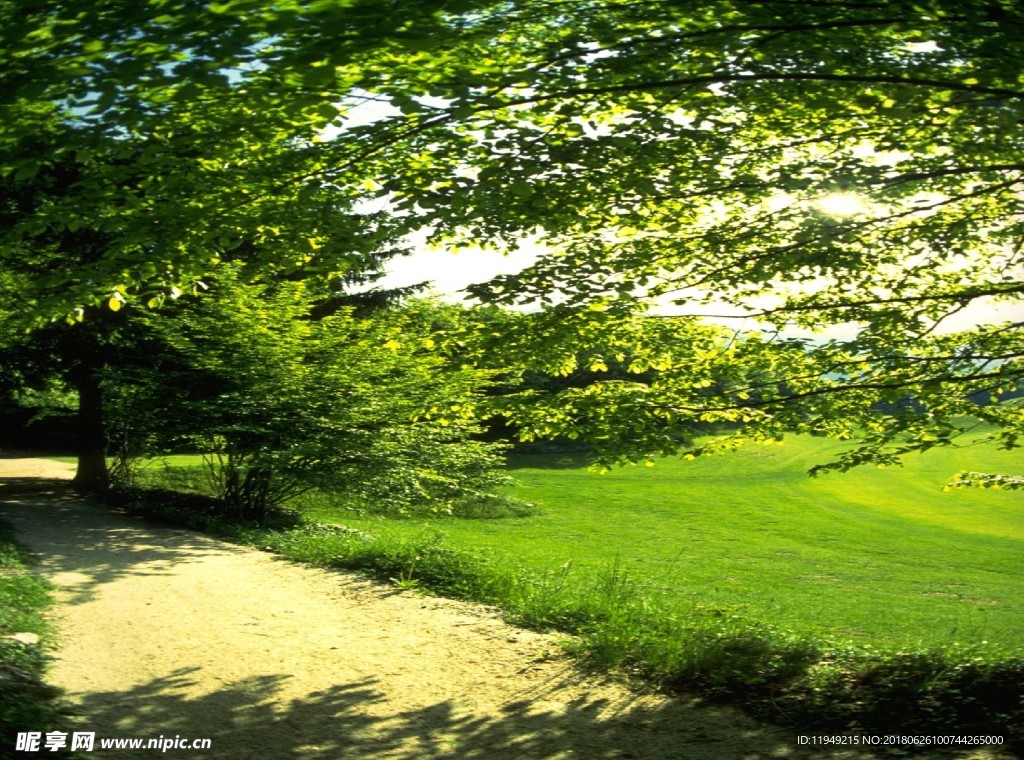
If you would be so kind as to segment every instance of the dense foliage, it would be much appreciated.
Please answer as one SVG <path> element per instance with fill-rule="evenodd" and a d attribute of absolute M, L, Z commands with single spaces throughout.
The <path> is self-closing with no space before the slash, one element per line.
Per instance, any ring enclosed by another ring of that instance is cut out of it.
<path fill-rule="evenodd" d="M 486 373 L 449 364 L 432 349 L 435 341 L 434 306 L 419 301 L 368 316 L 357 316 L 351 307 L 317 319 L 309 318 L 310 300 L 305 283 L 246 284 L 239 281 L 237 268 L 225 267 L 210 283 L 209 292 L 179 302 L 144 320 L 152 352 L 106 371 L 104 379 L 111 426 L 125 431 L 119 445 L 138 455 L 176 448 L 206 453 L 216 494 L 241 518 L 264 520 L 268 509 L 316 487 L 346 495 L 351 502 L 394 512 L 416 506 L 447 513 L 491 498 L 495 487 L 505 481 L 498 471 L 500 446 L 473 440 L 480 427 L 475 403 L 488 379 Z"/>
<path fill-rule="evenodd" d="M 795 427 L 861 437 L 864 445 L 840 464 L 887 463 L 904 451 L 952 443 L 969 415 L 996 424 L 1001 444 L 1015 447 L 1023 422 L 1020 407 L 993 402 L 1018 389 L 1022 372 L 1020 260 L 1023 16 L 1012 0 L 861 2 L 568 0 L 561 2 L 284 1 L 269 7 L 247 0 L 179 6 L 75 1 L 47 7 L 2 3 L 0 149 L 5 180 L 17 187 L 72 161 L 75 175 L 37 193 L 29 210 L 0 236 L 6 298 L 29 320 L 81 314 L 91 304 L 151 303 L 191 287 L 222 260 L 244 261 L 250 274 L 273 271 L 330 277 L 409 229 L 428 228 L 435 239 L 511 246 L 524 233 L 542 234 L 552 251 L 526 271 L 477 289 L 478 296 L 500 303 L 548 303 L 548 326 L 502 336 L 504 358 L 546 370 L 565 368 L 596 332 L 631 338 L 631 315 L 674 301 L 683 311 L 758 318 L 762 333 L 709 342 L 696 317 L 676 321 L 631 364 L 636 373 L 665 366 L 657 384 L 612 382 L 564 396 L 548 426 L 569 429 L 596 404 L 653 432 L 608 445 L 608 457 L 634 457 L 663 447 L 659 429 L 686 419 L 737 424 L 762 437 Z M 103 244 L 57 268 L 53 258 L 71 242 L 101 238 Z M 836 327 L 805 346 L 777 330 Z M 746 378 L 708 394 L 722 373 Z"/>

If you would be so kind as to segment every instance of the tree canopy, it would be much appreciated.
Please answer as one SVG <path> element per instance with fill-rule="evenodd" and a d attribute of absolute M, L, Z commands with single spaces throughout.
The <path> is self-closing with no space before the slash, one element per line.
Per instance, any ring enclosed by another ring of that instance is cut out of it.
<path fill-rule="evenodd" d="M 901 452 L 950 442 L 968 415 L 996 424 L 1002 445 L 1013 446 L 1024 425 L 1021 407 L 997 403 L 1024 376 L 1021 266 L 1024 134 L 1024 13 L 1013 0 L 813 0 L 662 0 L 460 1 L 288 0 L 269 6 L 248 0 L 183 5 L 75 1 L 28 7 L 10 0 L 0 3 L 0 149 L 5 176 L 24 183 L 70 155 L 85 169 L 62 194 L 41 197 L 33 214 L 2 232 L 0 256 L 22 276 L 4 285 L 30 316 L 51 318 L 97 302 L 150 301 L 188 287 L 223 259 L 243 260 L 256 270 L 333 272 L 407 230 L 428 228 L 435 240 L 511 245 L 523 234 L 541 232 L 552 249 L 535 266 L 477 289 L 479 297 L 500 304 L 545 303 L 551 308 L 501 336 L 505 357 L 565 370 L 582 340 L 598 339 L 632 361 L 634 371 L 659 370 L 655 383 L 611 382 L 563 395 L 544 413 L 546 426 L 572 427 L 575 409 L 607 400 L 611 419 L 658 425 L 685 417 L 743 425 L 769 436 L 794 427 L 862 437 L 863 446 L 844 463 L 889 462 Z M 108 241 L 98 257 L 43 272 L 18 268 L 48 246 L 55 231 L 96 230 Z M 637 315 L 673 300 L 690 312 L 757 316 L 763 328 L 757 335 L 709 334 L 697 317 L 667 317 L 664 330 L 637 329 Z M 778 330 L 842 326 L 808 343 Z M 345 121 L 354 104 L 384 104 L 375 119 Z M 630 456 L 663 446 L 657 434 L 645 445 L 632 440 Z M 323 215 L 311 198 L 350 212 Z M 525 420 L 538 412 L 507 409 Z M 322 245 L 343 236 L 348 247 Z M 977 308 L 1004 305 L 995 316 Z"/>

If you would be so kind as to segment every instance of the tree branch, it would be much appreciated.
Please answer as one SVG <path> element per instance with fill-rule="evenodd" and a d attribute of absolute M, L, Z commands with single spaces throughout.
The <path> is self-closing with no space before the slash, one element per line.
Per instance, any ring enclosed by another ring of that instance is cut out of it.
<path fill-rule="evenodd" d="M 769 399 L 751 400 L 741 403 L 710 407 L 693 407 L 664 404 L 645 404 L 648 408 L 690 413 L 725 412 L 756 408 L 767 408 L 786 405 L 794 402 L 818 397 L 863 390 L 878 391 L 907 389 L 922 383 L 959 384 L 998 379 L 1012 379 L 1024 377 L 1024 367 L 1010 371 L 993 373 L 979 373 L 968 375 L 927 376 L 893 382 L 843 383 L 831 386 Z"/>
<path fill-rule="evenodd" d="M 698 76 L 647 82 L 636 82 L 600 87 L 573 88 L 536 96 L 505 101 L 501 107 L 532 104 L 559 98 L 574 98 L 588 96 L 679 87 L 690 85 L 705 85 L 750 82 L 794 81 L 799 82 L 866 84 L 889 84 L 961 92 L 969 92 L 1024 100 L 1022 91 L 942 80 L 890 75 L 852 75 L 817 73 L 762 73 L 758 74 L 723 74 Z M 478 110 L 490 110 L 494 106 L 486 106 Z"/>
<path fill-rule="evenodd" d="M 931 171 L 910 173 L 878 181 L 876 184 L 884 186 L 892 186 L 906 182 L 950 176 L 962 175 L 992 171 L 1024 171 L 1024 164 L 997 164 L 981 166 L 962 167 Z"/>

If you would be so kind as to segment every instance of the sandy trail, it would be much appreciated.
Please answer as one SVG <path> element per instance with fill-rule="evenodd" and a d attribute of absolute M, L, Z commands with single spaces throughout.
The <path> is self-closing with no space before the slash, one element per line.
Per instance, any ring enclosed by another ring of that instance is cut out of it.
<path fill-rule="evenodd" d="M 557 638 L 509 627 L 485 607 L 403 593 L 344 574 L 295 565 L 251 549 L 226 544 L 189 531 L 159 527 L 92 506 L 67 489 L 70 467 L 43 459 L 0 459 L 0 517 L 14 524 L 20 539 L 43 558 L 41 570 L 58 588 L 57 626 L 59 650 L 49 680 L 66 690 L 77 711 L 78 727 L 102 737 L 211 738 L 213 748 L 203 751 L 169 750 L 167 756 L 233 759 L 486 758 L 490 760 L 548 758 L 676 758 L 717 760 L 775 758 L 870 758 L 867 753 L 814 751 L 796 746 L 796 732 L 765 727 L 733 710 L 703 707 L 651 694 L 636 694 L 616 684 L 582 677 L 559 652 Z M 156 757 L 160 750 L 96 752 L 82 756 Z"/>

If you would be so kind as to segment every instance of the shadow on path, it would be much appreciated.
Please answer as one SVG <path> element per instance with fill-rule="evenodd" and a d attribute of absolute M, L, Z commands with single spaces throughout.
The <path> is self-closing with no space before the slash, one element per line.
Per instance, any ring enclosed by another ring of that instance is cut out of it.
<path fill-rule="evenodd" d="M 450 758 L 513 760 L 560 758 L 610 759 L 614 758 L 712 760 L 753 760 L 792 756 L 792 739 L 773 731 L 735 731 L 724 717 L 709 726 L 708 709 L 673 704 L 660 709 L 632 708 L 610 718 L 597 719 L 602 701 L 581 699 L 557 712 L 531 710 L 528 704 L 513 703 L 505 715 L 475 715 L 449 700 L 405 711 L 380 712 L 385 697 L 374 679 L 338 684 L 284 704 L 278 701 L 277 692 L 290 676 L 262 676 L 233 684 L 215 693 L 192 698 L 180 693 L 202 674 L 185 670 L 125 692 L 87 694 L 80 708 L 90 719 L 81 723 L 83 731 L 108 726 L 119 732 L 96 737 L 211 739 L 211 749 L 202 751 L 201 757 L 246 760 L 258 758 L 321 760 L 388 758 L 407 760 Z M 153 757 L 153 750 L 117 750 L 116 757 Z M 187 750 L 170 751 L 169 756 L 192 756 Z"/>
<path fill-rule="evenodd" d="M 212 547 L 223 551 L 242 550 L 190 531 L 154 526 L 141 519 L 118 514 L 91 504 L 70 486 L 67 480 L 51 478 L 14 477 L 0 479 L 0 518 L 13 525 L 20 541 L 29 546 L 33 553 L 44 557 L 48 576 L 62 591 L 61 602 L 73 604 L 89 600 L 97 587 L 122 577 L 164 574 L 175 565 L 201 560 Z"/>

